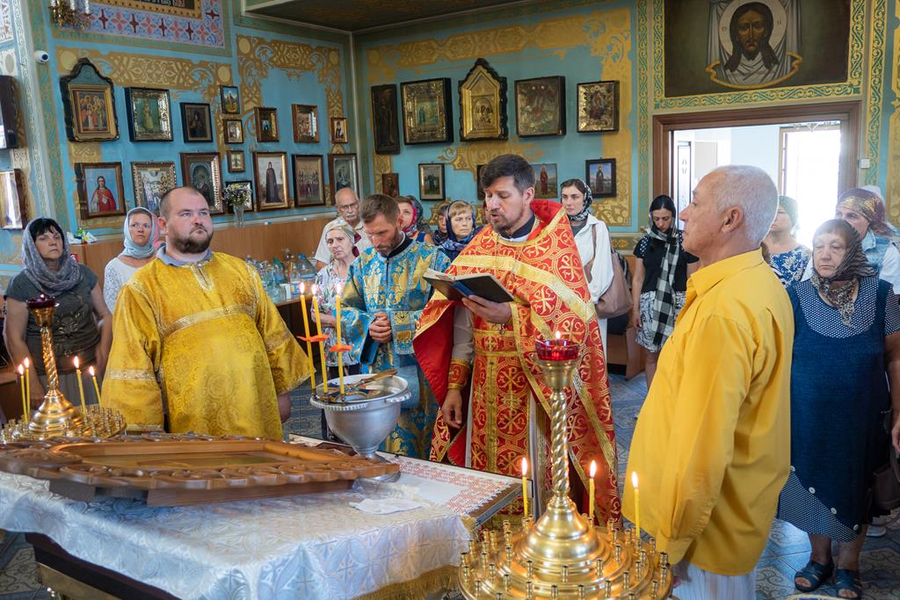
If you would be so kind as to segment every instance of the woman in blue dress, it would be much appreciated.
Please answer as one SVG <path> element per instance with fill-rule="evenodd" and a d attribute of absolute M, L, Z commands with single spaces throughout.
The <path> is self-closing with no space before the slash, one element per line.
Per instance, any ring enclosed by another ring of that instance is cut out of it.
<path fill-rule="evenodd" d="M 810 250 L 798 242 L 794 237 L 798 222 L 798 206 L 795 199 L 785 196 L 780 196 L 778 210 L 774 221 L 764 241 L 770 254 L 771 267 L 782 283 L 786 287 L 801 280 L 810 258 Z"/>
<path fill-rule="evenodd" d="M 812 277 L 787 289 L 794 309 L 795 332 L 791 381 L 791 472 L 780 497 L 778 517 L 808 533 L 812 548 L 811 561 L 795 575 L 795 586 L 804 593 L 816 589 L 834 573 L 839 597 L 856 599 L 862 595 L 859 571 L 859 557 L 867 526 L 874 515 L 871 497 L 874 471 L 887 461 L 891 438 L 899 451 L 900 423 L 896 418 L 890 436 L 883 421 L 893 402 L 889 388 L 894 390 L 894 415 L 900 415 L 900 307 L 890 284 L 879 279 L 868 262 L 855 229 L 844 221 L 835 218 L 819 227 L 814 238 Z M 839 542 L 840 549 L 836 564 L 831 551 L 833 540 Z"/>

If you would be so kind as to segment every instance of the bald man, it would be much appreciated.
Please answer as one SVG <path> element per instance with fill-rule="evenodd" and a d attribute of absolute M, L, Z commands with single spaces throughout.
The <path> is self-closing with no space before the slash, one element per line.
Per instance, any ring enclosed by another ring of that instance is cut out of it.
<path fill-rule="evenodd" d="M 167 193 L 160 202 L 159 228 L 167 243 L 158 250 L 157 258 L 138 270 L 120 291 L 113 320 L 113 342 L 102 393 L 104 405 L 122 411 L 130 431 L 163 431 L 167 418 L 169 432 L 193 432 L 212 435 L 239 435 L 283 439 L 281 424 L 290 413 L 288 393 L 308 377 L 306 357 L 266 293 L 257 272 L 242 260 L 208 249 L 213 235 L 209 206 L 203 195 L 191 187 L 179 187 Z"/>
<path fill-rule="evenodd" d="M 674 592 L 683 600 L 723 599 L 755 600 L 755 568 L 766 543 L 790 462 L 790 377 L 794 327 L 792 306 L 783 286 L 762 258 L 760 244 L 775 218 L 778 202 L 776 187 L 767 174 L 757 167 L 729 166 L 715 169 L 697 184 L 690 206 L 682 212 L 684 249 L 699 258 L 701 268 L 688 280 L 685 305 L 659 359 L 658 368 L 638 420 L 630 451 L 628 471 L 638 473 L 642 498 L 640 523 L 657 541 L 659 551 L 667 552 L 683 584 Z M 625 486 L 624 514 L 633 521 L 637 518 L 632 486 Z"/>

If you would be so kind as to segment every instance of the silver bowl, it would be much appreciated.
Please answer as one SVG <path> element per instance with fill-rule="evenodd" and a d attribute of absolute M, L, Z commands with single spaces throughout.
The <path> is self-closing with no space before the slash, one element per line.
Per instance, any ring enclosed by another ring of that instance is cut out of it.
<path fill-rule="evenodd" d="M 400 412 L 402 403 L 412 397 L 406 380 L 396 376 L 374 382 L 365 388 L 369 393 L 348 394 L 345 398 L 334 398 L 324 393 L 321 385 L 317 387 L 316 394 L 310 398 L 311 405 L 324 410 L 327 423 L 331 430 L 354 449 L 359 454 L 369 458 L 377 458 L 375 452 L 381 443 L 396 426 Z M 344 377 L 345 387 L 372 377 L 366 375 L 352 375 Z M 335 379 L 328 382 L 330 391 L 338 389 L 339 381 Z"/>

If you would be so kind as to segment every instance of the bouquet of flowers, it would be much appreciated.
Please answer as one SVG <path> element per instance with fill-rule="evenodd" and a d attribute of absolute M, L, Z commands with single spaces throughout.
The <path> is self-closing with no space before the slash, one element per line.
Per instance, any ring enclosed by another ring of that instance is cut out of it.
<path fill-rule="evenodd" d="M 224 190 L 224 200 L 227 206 L 236 211 L 243 210 L 250 201 L 251 197 L 251 191 L 245 184 L 233 183 L 226 186 Z"/>

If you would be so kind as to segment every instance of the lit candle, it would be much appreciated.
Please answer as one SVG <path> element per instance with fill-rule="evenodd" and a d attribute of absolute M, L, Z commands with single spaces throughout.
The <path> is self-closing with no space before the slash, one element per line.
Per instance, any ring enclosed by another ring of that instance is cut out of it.
<path fill-rule="evenodd" d="M 73 361 L 75 366 L 79 389 L 81 403 L 82 409 L 82 414 L 86 416 L 86 412 L 85 397 L 83 388 L 82 375 L 80 368 L 79 358 L 76 356 Z"/>
<path fill-rule="evenodd" d="M 70 7 L 72 11 L 75 11 L 76 9 L 76 0 L 70 0 Z"/>
<path fill-rule="evenodd" d="M 636 538 L 638 546 L 640 546 L 641 529 L 640 524 L 640 503 L 639 499 L 638 476 L 635 470 L 633 471 L 631 477 L 634 495 L 635 518 Z"/>
<path fill-rule="evenodd" d="M 27 424 L 30 414 L 31 397 L 30 396 L 30 358 L 26 357 L 24 360 L 25 374 L 26 400 L 26 405 L 28 409 L 24 418 Z"/>
<path fill-rule="evenodd" d="M 590 464 L 589 473 L 590 477 L 589 482 L 589 521 L 592 528 L 594 525 L 595 503 L 595 479 L 597 468 L 596 461 L 592 460 Z"/>
<path fill-rule="evenodd" d="M 321 324 L 319 305 L 317 294 L 319 289 L 314 284 L 311 289 L 313 300 L 313 305 L 317 331 L 321 334 L 323 331 Z M 320 344 L 320 355 L 321 365 L 323 369 L 323 392 L 328 393 L 327 372 L 324 339 Z"/>
<path fill-rule="evenodd" d="M 95 390 L 98 406 L 102 405 L 101 404 L 100 396 L 100 392 L 94 368 L 92 364 L 88 370 L 93 382 L 93 385 Z"/>
<path fill-rule="evenodd" d="M 303 319 L 306 342 L 308 365 L 310 376 L 312 391 L 314 395 L 316 391 L 316 382 L 313 357 L 312 356 L 312 347 L 310 339 L 309 323 L 308 320 L 307 307 L 304 294 L 305 292 L 305 283 L 300 283 L 300 293 Z"/>
<path fill-rule="evenodd" d="M 84 0 L 84 14 L 86 15 L 90 15 L 90 0 Z"/>
<path fill-rule="evenodd" d="M 28 407 L 26 397 L 26 393 L 24 375 L 25 371 L 23 365 L 20 364 L 18 367 L 19 381 L 21 389 L 21 393 L 23 409 L 22 421 L 27 422 L 28 411 Z"/>
<path fill-rule="evenodd" d="M 561 331 L 556 331 L 554 340 L 538 340 L 535 344 L 535 348 L 539 359 L 549 361 L 565 361 L 572 360 L 578 357 L 579 347 L 575 342 L 568 340 L 561 340 Z"/>
<path fill-rule="evenodd" d="M 523 501 L 523 515 L 526 520 L 529 514 L 528 505 L 528 482 L 527 480 L 528 464 L 527 458 L 523 456 L 521 461 L 522 479 Z"/>
<path fill-rule="evenodd" d="M 341 331 L 341 302 L 342 286 L 337 285 L 335 290 L 336 292 L 336 299 L 335 303 L 336 311 L 336 342 L 338 346 L 342 346 Z M 344 396 L 344 377 L 343 368 L 342 351 L 338 350 L 337 354 L 339 377 L 340 395 Z"/>

